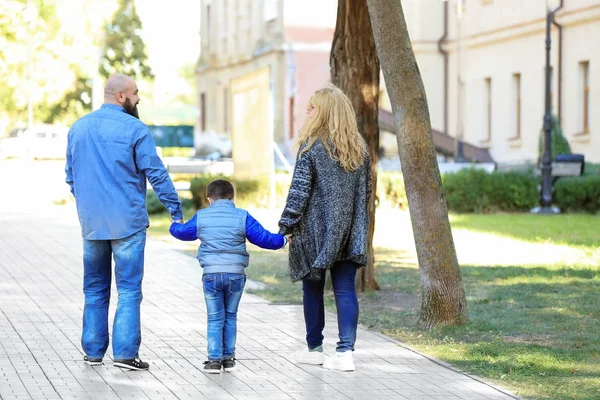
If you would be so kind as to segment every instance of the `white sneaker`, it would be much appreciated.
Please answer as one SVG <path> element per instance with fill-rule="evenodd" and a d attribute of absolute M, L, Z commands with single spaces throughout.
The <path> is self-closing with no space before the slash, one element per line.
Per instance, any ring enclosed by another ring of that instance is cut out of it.
<path fill-rule="evenodd" d="M 347 351 L 343 352 L 336 352 L 336 355 L 328 358 L 323 362 L 323 368 L 331 370 L 346 371 L 355 371 L 355 364 L 354 364 L 352 351 Z"/>
<path fill-rule="evenodd" d="M 323 364 L 325 358 L 322 351 L 309 351 L 306 347 L 305 349 L 294 352 L 293 358 L 296 363 L 305 364 L 315 365 L 319 365 Z"/>

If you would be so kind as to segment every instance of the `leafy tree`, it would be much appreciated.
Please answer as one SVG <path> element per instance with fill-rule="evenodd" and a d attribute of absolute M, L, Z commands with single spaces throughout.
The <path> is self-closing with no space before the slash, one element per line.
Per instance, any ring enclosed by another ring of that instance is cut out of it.
<path fill-rule="evenodd" d="M 196 105 L 196 73 L 195 75 L 196 63 L 191 63 L 187 63 L 183 65 L 179 68 L 178 73 L 179 77 L 184 80 L 188 84 L 187 89 L 185 92 L 176 93 L 175 98 L 176 101 L 187 105 Z"/>
<path fill-rule="evenodd" d="M 101 75 L 106 78 L 115 73 L 122 73 L 130 76 L 136 79 L 147 79 L 152 80 L 154 76 L 147 62 L 147 53 L 145 44 L 141 38 L 142 25 L 141 21 L 136 11 L 134 0 L 119 0 L 119 4 L 118 9 L 114 15 L 112 21 L 107 24 L 105 28 L 105 32 L 104 55 L 102 56 L 99 70 Z"/>
<path fill-rule="evenodd" d="M 63 94 L 62 98 L 47 108 L 47 116 L 44 122 L 51 123 L 60 122 L 70 124 L 86 113 L 92 111 L 92 104 L 91 100 L 92 92 L 92 80 L 83 73 L 78 66 L 74 65 L 72 69 L 75 75 L 75 80 L 72 88 Z"/>
<path fill-rule="evenodd" d="M 0 4 L 0 81 L 4 84 L 0 85 L 0 125 L 12 124 L 27 120 L 27 106 L 31 87 L 31 99 L 34 105 L 34 121 L 44 121 L 43 107 L 57 100 L 64 89 L 61 85 L 62 81 L 54 74 L 66 65 L 65 58 L 62 54 L 64 49 L 63 41 L 60 32 L 60 24 L 56 16 L 55 0 L 2 0 Z"/>

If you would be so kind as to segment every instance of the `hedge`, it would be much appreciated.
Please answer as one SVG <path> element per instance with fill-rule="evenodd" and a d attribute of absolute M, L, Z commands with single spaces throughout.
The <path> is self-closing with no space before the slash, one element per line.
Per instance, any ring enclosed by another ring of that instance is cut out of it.
<path fill-rule="evenodd" d="M 447 204 L 450 211 L 461 213 L 518 212 L 527 212 L 539 204 L 538 188 L 540 181 L 539 175 L 535 175 L 533 170 L 488 173 L 480 169 L 470 168 L 453 173 L 441 175 Z M 584 176 L 578 177 L 560 177 L 554 185 L 554 203 L 564 212 L 583 212 L 595 213 L 600 210 L 600 165 L 586 163 Z M 191 199 L 182 199 L 186 206 L 192 206 L 196 209 L 207 207 L 206 187 L 212 180 L 221 178 L 231 180 L 236 188 L 236 205 L 241 207 L 256 206 L 268 206 L 271 187 L 267 183 L 256 180 L 242 180 L 212 175 L 204 175 L 191 178 L 190 185 Z M 394 207 L 406 209 L 408 205 L 402 173 L 381 171 L 378 175 L 377 196 L 379 205 L 385 202 Z M 291 178 L 290 174 L 276 174 L 276 197 L 277 207 L 282 206 L 285 201 Z M 153 192 L 149 190 L 147 197 L 147 208 L 149 214 L 165 212 L 165 208 Z"/>
<path fill-rule="evenodd" d="M 146 205 L 147 211 L 149 215 L 157 214 L 166 213 L 167 211 L 163 204 L 161 203 L 156 194 L 153 190 L 148 190 L 146 196 Z M 185 198 L 180 198 L 183 208 L 192 207 L 192 200 Z"/>
<path fill-rule="evenodd" d="M 443 174 L 442 178 L 447 204 L 450 211 L 461 213 L 520 212 L 527 212 L 539 204 L 538 188 L 541 179 L 539 175 L 535 175 L 533 169 L 518 171 L 505 172 L 497 171 L 490 173 L 474 168 L 460 170 L 455 173 Z M 600 165 L 586 163 L 585 174 L 580 177 L 561 177 L 554 183 L 554 204 L 558 206 L 562 212 L 580 212 L 597 213 L 600 209 Z M 407 203 L 403 178 L 401 173 L 391 173 L 381 172 L 379 176 L 378 188 L 379 204 L 383 198 L 394 206 L 407 209 Z"/>
<path fill-rule="evenodd" d="M 445 174 L 442 177 L 448 208 L 453 211 L 465 213 L 472 212 L 519 211 L 528 211 L 536 205 L 538 200 L 537 186 L 539 179 L 534 176 L 533 172 L 497 172 L 489 173 L 485 171 L 473 168 L 461 170 L 455 173 Z"/>
<path fill-rule="evenodd" d="M 580 177 L 565 177 L 558 179 L 554 186 L 554 197 L 555 203 L 563 212 L 574 211 L 583 211 L 591 213 L 597 213 L 600 209 L 600 175 L 591 174 Z"/>

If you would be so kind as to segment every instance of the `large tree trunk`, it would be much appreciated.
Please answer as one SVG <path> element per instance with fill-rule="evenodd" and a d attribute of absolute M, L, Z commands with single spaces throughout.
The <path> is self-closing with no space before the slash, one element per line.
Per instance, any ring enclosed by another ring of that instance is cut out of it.
<path fill-rule="evenodd" d="M 421 276 L 422 292 L 422 301 L 419 326 L 426 330 L 438 325 L 462 324 L 468 320 L 467 304 L 448 217 L 447 207 L 432 138 L 430 119 L 424 87 L 412 48 L 400 0 L 367 0 L 378 54 L 392 106 L 397 136 L 399 153 L 405 184 Z"/>
<path fill-rule="evenodd" d="M 357 290 L 362 291 L 366 289 L 380 289 L 375 279 L 374 264 L 373 238 L 375 222 L 375 206 L 379 139 L 378 116 L 379 82 L 379 65 L 366 0 L 338 0 L 337 20 L 330 57 L 331 77 L 332 83 L 337 86 L 348 96 L 356 112 L 358 129 L 365 138 L 368 146 L 371 159 L 373 190 L 369 205 L 370 222 L 368 235 L 368 264 L 366 268 L 360 268 L 357 277 Z"/>

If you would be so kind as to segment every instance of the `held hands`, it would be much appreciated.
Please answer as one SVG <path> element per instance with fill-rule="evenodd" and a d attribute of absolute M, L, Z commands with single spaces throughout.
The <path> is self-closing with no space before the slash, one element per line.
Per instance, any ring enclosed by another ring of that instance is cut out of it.
<path fill-rule="evenodd" d="M 178 223 L 183 224 L 183 219 L 173 220 L 172 217 L 169 217 L 170 222 L 173 223 Z"/>
<path fill-rule="evenodd" d="M 290 247 L 292 243 L 292 234 L 288 234 L 284 236 L 287 240 L 287 243 Z"/>

